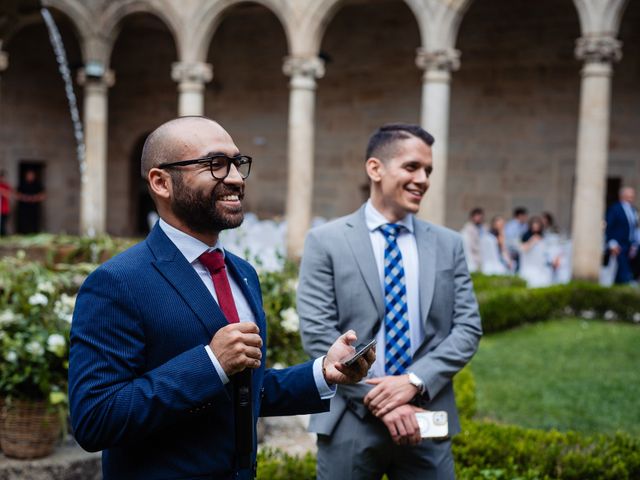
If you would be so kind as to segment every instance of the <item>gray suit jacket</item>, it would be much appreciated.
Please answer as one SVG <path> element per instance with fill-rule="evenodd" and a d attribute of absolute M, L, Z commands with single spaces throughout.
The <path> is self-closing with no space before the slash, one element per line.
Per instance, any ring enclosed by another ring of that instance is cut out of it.
<path fill-rule="evenodd" d="M 349 329 L 355 330 L 360 341 L 367 341 L 375 337 L 384 316 L 383 294 L 368 230 L 365 223 L 363 206 L 357 212 L 311 230 L 306 239 L 301 266 L 297 302 L 304 348 L 314 358 L 324 354 L 339 335 Z M 430 410 L 444 410 L 448 412 L 450 434 L 458 433 L 460 429 L 451 378 L 467 364 L 477 349 L 482 332 L 477 303 L 468 271 L 460 235 L 456 232 L 415 219 L 414 223 L 419 263 L 420 314 L 425 324 L 425 339 L 415 353 L 411 369 L 427 386 L 422 406 Z M 329 436 L 348 407 L 362 419 L 368 412 L 362 401 L 371 386 L 361 383 L 353 386 L 340 386 L 329 412 L 312 416 L 309 430 Z"/>

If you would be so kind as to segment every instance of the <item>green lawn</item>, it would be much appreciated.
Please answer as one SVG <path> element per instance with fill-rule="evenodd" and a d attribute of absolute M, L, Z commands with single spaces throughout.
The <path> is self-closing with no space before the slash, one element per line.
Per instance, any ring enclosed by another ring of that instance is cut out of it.
<path fill-rule="evenodd" d="M 635 325 L 575 319 L 565 319 L 534 324 L 497 334 L 488 335 L 483 338 L 478 352 L 471 365 L 477 383 L 478 417 L 486 417 L 502 422 L 543 429 L 575 430 L 587 433 L 624 431 L 640 436 L 640 326 Z"/>

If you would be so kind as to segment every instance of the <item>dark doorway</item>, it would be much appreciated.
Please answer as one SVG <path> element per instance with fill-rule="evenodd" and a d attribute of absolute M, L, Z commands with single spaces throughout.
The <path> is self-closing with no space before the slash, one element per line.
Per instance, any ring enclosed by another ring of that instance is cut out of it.
<path fill-rule="evenodd" d="M 607 177 L 606 194 L 606 208 L 607 210 L 610 206 L 618 201 L 619 191 L 622 186 L 622 181 L 621 177 Z"/>
<path fill-rule="evenodd" d="M 19 174 L 17 186 L 18 195 L 16 223 L 16 232 L 19 234 L 32 234 L 40 232 L 44 223 L 43 212 L 42 206 L 45 199 L 46 191 L 44 181 L 44 177 L 45 162 L 38 160 L 19 160 Z"/>

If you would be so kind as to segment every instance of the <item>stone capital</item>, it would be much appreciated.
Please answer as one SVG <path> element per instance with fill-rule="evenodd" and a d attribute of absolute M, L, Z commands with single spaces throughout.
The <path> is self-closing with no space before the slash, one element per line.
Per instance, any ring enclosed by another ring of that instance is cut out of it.
<path fill-rule="evenodd" d="M 460 67 L 460 50 L 449 48 L 450 49 L 428 50 L 421 47 L 417 49 L 416 64 L 418 67 L 426 72 L 434 70 L 450 72 L 458 70 Z"/>
<path fill-rule="evenodd" d="M 594 35 L 578 38 L 576 41 L 575 55 L 580 60 L 590 63 L 594 62 L 601 63 L 611 63 L 615 61 L 619 61 L 622 57 L 622 42 L 609 35 Z"/>
<path fill-rule="evenodd" d="M 173 80 L 179 83 L 190 83 L 203 84 L 210 82 L 213 78 L 213 67 L 211 64 L 203 62 L 174 62 L 172 65 L 171 76 Z"/>
<path fill-rule="evenodd" d="M 0 50 L 0 72 L 1 72 L 5 71 L 8 67 L 9 63 L 9 57 L 7 52 L 5 51 Z"/>
<path fill-rule="evenodd" d="M 289 56 L 284 58 L 283 71 L 284 74 L 291 77 L 305 77 L 312 80 L 318 79 L 323 77 L 325 73 L 325 66 L 324 62 L 321 58 L 316 56 L 312 57 L 303 57 Z"/>
<path fill-rule="evenodd" d="M 102 72 L 87 71 L 87 68 L 82 68 L 78 70 L 77 79 L 78 84 L 82 86 L 101 86 L 109 88 L 115 85 L 115 73 L 112 69 L 107 69 Z"/>

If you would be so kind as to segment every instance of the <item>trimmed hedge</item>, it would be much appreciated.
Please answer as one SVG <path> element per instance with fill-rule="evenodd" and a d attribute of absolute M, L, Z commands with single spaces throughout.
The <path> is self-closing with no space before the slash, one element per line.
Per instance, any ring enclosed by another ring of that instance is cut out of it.
<path fill-rule="evenodd" d="M 531 289 L 516 287 L 484 290 L 477 293 L 484 333 L 488 333 L 506 330 L 522 324 L 543 321 L 551 318 L 578 315 L 587 318 L 602 318 L 636 323 L 640 322 L 640 291 L 632 287 L 603 287 L 593 284 L 576 282 L 570 284 Z"/>
<path fill-rule="evenodd" d="M 468 421 L 463 424 L 463 432 L 454 438 L 453 451 L 459 480 L 482 478 L 480 479 L 516 478 L 524 480 L 545 479 L 580 480 L 588 479 L 617 480 L 628 480 L 640 478 L 640 440 L 626 434 L 586 436 L 573 432 L 544 431 L 484 422 Z"/>

